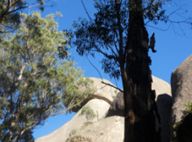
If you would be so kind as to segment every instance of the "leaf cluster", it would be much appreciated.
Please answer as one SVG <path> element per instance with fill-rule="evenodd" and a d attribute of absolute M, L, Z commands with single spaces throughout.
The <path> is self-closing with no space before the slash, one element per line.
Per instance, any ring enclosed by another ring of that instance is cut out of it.
<path fill-rule="evenodd" d="M 81 55 L 92 55 L 93 57 L 97 54 L 99 54 L 103 57 L 101 61 L 102 66 L 105 72 L 111 76 L 118 79 L 120 75 L 120 71 L 119 67 L 124 66 L 126 54 L 126 48 L 128 41 L 128 21 L 129 17 L 128 0 L 122 0 L 117 3 L 112 0 L 107 1 L 105 0 L 95 0 L 95 6 L 96 12 L 92 18 L 88 20 L 84 19 L 81 19 L 74 23 L 74 33 L 75 37 L 74 42 L 77 48 L 77 52 Z M 157 22 L 162 20 L 166 20 L 165 12 L 162 6 L 163 2 L 159 0 L 143 0 L 143 6 L 141 10 L 145 19 L 146 23 L 151 22 L 157 23 Z"/>
<path fill-rule="evenodd" d="M 144 17 L 147 22 L 152 22 L 156 24 L 160 21 L 167 22 L 168 18 L 168 17 L 165 12 L 166 12 L 164 8 L 163 7 L 164 4 L 166 0 L 165 1 L 161 0 L 144 0 L 143 5 Z"/>
<path fill-rule="evenodd" d="M 0 3 L 0 30 L 1 34 L 3 32 L 12 31 L 17 28 L 18 24 L 19 24 L 21 19 L 20 20 L 20 15 L 21 11 L 24 11 L 27 7 L 28 9 L 30 4 L 31 5 L 33 4 L 29 2 L 31 1 L 23 0 L 1 0 Z M 35 0 L 32 2 L 38 3 L 39 6 L 38 6 L 40 10 L 43 10 L 44 8 L 45 1 L 43 0 Z"/>
<path fill-rule="evenodd" d="M 101 0 L 103 1 L 95 1 L 95 7 L 97 12 L 95 13 L 94 18 L 90 21 L 85 20 L 87 19 L 82 19 L 77 22 L 74 24 L 75 32 L 74 31 L 75 36 L 75 40 L 74 44 L 75 44 L 77 48 L 77 52 L 81 55 L 87 55 L 89 54 L 93 56 L 97 53 L 101 54 L 104 58 L 101 62 L 103 66 L 104 71 L 114 77 L 119 78 L 118 77 L 120 73 L 118 68 L 119 52 L 119 44 L 121 41 L 122 45 L 120 46 L 125 47 L 126 43 L 127 27 L 128 27 L 127 22 L 128 24 L 128 14 L 127 1 L 123 0 L 118 13 L 117 8 L 114 1 L 107 1 Z M 119 25 L 118 21 L 118 17 L 119 18 L 121 22 Z M 121 32 L 120 34 L 118 33 Z"/>

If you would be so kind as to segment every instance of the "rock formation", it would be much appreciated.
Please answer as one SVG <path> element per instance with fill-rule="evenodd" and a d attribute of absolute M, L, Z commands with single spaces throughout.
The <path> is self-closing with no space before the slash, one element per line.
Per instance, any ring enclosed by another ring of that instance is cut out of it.
<path fill-rule="evenodd" d="M 186 109 L 187 104 L 192 102 L 192 56 L 190 56 L 172 73 L 171 82 L 172 91 L 173 97 L 173 118 L 174 123 L 178 123 L 182 119 L 184 112 Z"/>
<path fill-rule="evenodd" d="M 63 126 L 58 129 L 50 134 L 46 136 L 40 138 L 35 141 L 38 142 L 123 142 L 124 126 L 124 118 L 121 116 L 119 116 L 115 113 L 111 113 L 110 116 L 108 115 L 109 111 L 114 104 L 115 100 L 120 99 L 120 104 L 116 104 L 116 108 L 114 112 L 122 111 L 122 105 L 121 107 L 123 101 L 121 101 L 122 97 L 120 96 L 120 92 L 114 88 L 109 86 L 110 85 L 103 84 L 101 79 L 91 78 L 93 81 L 93 86 L 96 90 L 92 97 L 88 101 L 77 113 L 72 119 Z M 156 98 L 158 107 L 160 113 L 160 117 L 163 118 L 161 123 L 162 127 L 162 130 L 169 132 L 170 117 L 171 99 L 170 101 L 171 92 L 170 85 L 166 82 L 156 77 L 153 77 L 153 82 L 152 87 L 156 90 L 157 96 Z M 168 142 L 165 140 L 169 139 L 166 134 L 162 133 L 162 142 Z M 111 84 L 111 83 L 105 80 L 105 82 Z M 118 93 L 118 97 L 116 97 Z"/>
<path fill-rule="evenodd" d="M 177 142 L 191 142 L 192 140 L 192 113 L 190 113 L 184 117 L 181 121 L 178 127 L 177 128 L 176 134 L 177 134 L 176 136 Z"/>
<path fill-rule="evenodd" d="M 171 82 L 173 98 L 172 117 L 172 124 L 174 129 L 172 130 L 176 130 L 176 136 L 177 142 L 192 142 L 192 112 L 186 112 L 189 110 L 189 106 L 191 106 L 192 108 L 192 56 L 190 56 L 172 73 Z"/>
<path fill-rule="evenodd" d="M 101 119 L 105 118 L 105 117 L 107 114 L 111 104 L 109 103 L 113 102 L 113 100 L 118 92 L 119 91 L 109 86 L 102 83 L 102 81 L 103 81 L 109 84 L 113 84 L 108 81 L 95 78 L 90 78 L 93 82 L 93 88 L 95 91 L 91 99 L 87 99 L 89 100 L 77 113 L 70 121 L 63 126 L 56 130 L 52 133 L 44 137 L 38 139 L 36 142 L 65 142 L 69 136 L 73 134 L 76 131 L 85 125 L 85 124 L 95 122 L 100 120 Z M 80 137 L 77 137 L 73 139 L 80 139 Z M 85 139 L 83 138 L 82 138 L 83 140 Z"/>

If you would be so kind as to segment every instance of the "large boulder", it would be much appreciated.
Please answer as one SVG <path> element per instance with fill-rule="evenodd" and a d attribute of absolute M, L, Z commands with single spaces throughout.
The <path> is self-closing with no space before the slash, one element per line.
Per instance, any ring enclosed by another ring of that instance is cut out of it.
<path fill-rule="evenodd" d="M 86 123 L 78 130 L 72 134 L 68 137 L 67 142 L 81 142 L 81 141 L 71 141 L 76 137 L 81 137 L 85 139 L 85 138 L 89 139 L 89 142 L 123 142 L 124 134 L 124 118 L 119 116 L 111 116 L 113 117 L 108 117 L 104 119 L 97 121 L 99 122 L 91 123 Z M 85 142 L 83 140 L 82 142 Z"/>
<path fill-rule="evenodd" d="M 59 128 L 53 132 L 46 136 L 40 138 L 35 141 L 38 142 L 65 142 L 65 141 L 69 136 L 70 134 L 79 129 L 86 123 L 92 123 L 97 121 L 105 117 L 107 114 L 110 107 L 110 104 L 103 100 L 97 99 L 92 99 L 84 106 L 83 106 L 71 120 L 63 126 Z"/>
<path fill-rule="evenodd" d="M 163 80 L 154 76 L 153 77 L 152 90 L 153 88 L 156 92 L 156 102 L 158 111 L 160 116 L 161 124 L 161 142 L 170 142 L 171 130 L 171 116 L 172 100 L 171 89 L 170 84 Z"/>
<path fill-rule="evenodd" d="M 79 129 L 86 123 L 95 122 L 103 118 L 105 118 L 111 105 L 111 103 L 115 97 L 118 92 L 115 88 L 109 86 L 108 84 L 112 85 L 112 83 L 106 80 L 104 80 L 96 78 L 88 78 L 93 82 L 94 94 L 93 93 L 92 96 L 85 105 L 80 108 L 80 109 L 72 119 L 67 123 L 63 126 L 46 136 L 40 138 L 35 141 L 38 142 L 65 142 L 67 138 L 68 138 L 70 134 Z"/>
<path fill-rule="evenodd" d="M 123 117 L 113 114 L 109 117 L 107 114 L 109 109 L 112 104 L 108 102 L 114 102 L 113 99 L 116 98 L 122 99 L 122 97 L 115 97 L 120 92 L 106 84 L 111 83 L 105 80 L 105 84 L 102 83 L 100 79 L 93 78 L 95 87 L 97 91 L 95 91 L 95 95 L 92 99 L 88 101 L 86 105 L 82 107 L 72 119 L 67 123 L 63 126 L 52 133 L 35 141 L 38 142 L 123 142 L 124 132 L 124 121 Z M 171 108 L 167 107 L 168 100 L 166 103 L 167 96 L 171 97 L 170 96 L 170 87 L 168 83 L 156 77 L 153 77 L 153 89 L 155 89 L 157 93 L 157 97 L 157 101 L 161 100 L 163 103 L 160 103 L 160 107 L 166 107 L 162 109 L 158 107 L 161 110 L 160 115 L 161 116 L 171 115 L 167 111 L 163 112 L 163 111 Z M 162 123 L 167 129 L 169 122 L 165 118 Z M 124 102 L 121 99 L 120 103 Z M 166 140 L 161 142 L 167 142 Z M 165 137 L 163 133 L 162 136 Z M 161 95 L 161 99 L 159 97 L 160 97 Z"/>
<path fill-rule="evenodd" d="M 116 86 L 114 85 L 109 81 L 104 79 L 101 79 L 93 77 L 88 78 L 92 81 L 92 84 L 95 91 L 93 92 L 95 93 L 93 93 L 91 98 L 100 98 L 106 100 L 110 101 L 108 102 L 113 102 L 114 98 L 116 97 L 119 92 L 119 90 L 111 86 Z"/>
<path fill-rule="evenodd" d="M 190 56 L 172 73 L 171 82 L 173 98 L 173 123 L 177 123 L 180 122 L 184 114 L 183 112 L 187 109 L 186 108 L 187 103 L 188 103 L 192 102 L 192 56 Z"/>
<path fill-rule="evenodd" d="M 159 95 L 166 94 L 170 96 L 172 96 L 171 93 L 171 89 L 170 84 L 163 80 L 155 76 L 152 76 L 152 81 L 153 79 L 152 85 L 152 89 L 156 91 L 156 99 L 157 99 Z"/>

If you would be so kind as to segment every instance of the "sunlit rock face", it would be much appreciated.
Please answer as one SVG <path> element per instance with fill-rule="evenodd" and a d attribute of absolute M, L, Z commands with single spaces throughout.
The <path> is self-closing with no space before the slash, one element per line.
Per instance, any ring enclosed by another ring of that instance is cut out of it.
<path fill-rule="evenodd" d="M 111 84 L 108 80 L 104 80 L 105 83 L 102 83 L 103 80 L 96 78 L 90 78 L 93 82 L 93 88 L 95 88 L 95 92 L 93 95 L 92 99 L 88 100 L 88 101 L 76 114 L 71 120 L 61 127 L 55 131 L 48 135 L 40 138 L 35 141 L 38 142 L 94 142 L 123 142 L 124 134 L 124 117 L 122 116 L 124 107 L 122 94 L 119 91 L 105 84 Z M 162 131 L 162 142 L 168 142 L 170 129 L 171 96 L 171 92 L 170 85 L 166 82 L 158 78 L 153 76 L 153 80 L 152 89 L 156 90 L 157 96 L 156 95 L 157 105 L 162 121 L 161 123 Z M 110 109 L 114 109 L 112 113 L 109 116 Z M 167 133 L 163 133 L 164 130 Z M 112 107 L 117 106 L 114 108 Z"/>
<path fill-rule="evenodd" d="M 184 113 L 183 113 L 186 109 L 187 104 L 192 102 L 192 56 L 190 56 L 172 73 L 171 82 L 173 98 L 173 115 L 174 123 L 175 123 L 179 122 L 182 118 Z"/>
<path fill-rule="evenodd" d="M 67 123 L 63 126 L 46 136 L 40 138 L 35 141 L 38 142 L 65 142 L 69 136 L 70 137 L 73 134 L 78 130 L 82 130 L 82 128 L 85 124 L 97 122 L 98 121 L 105 118 L 111 105 L 111 103 L 116 96 L 118 92 L 116 89 L 105 84 L 111 84 L 112 86 L 112 83 L 106 80 L 95 78 L 91 77 L 93 78 L 88 78 L 92 80 L 93 89 L 95 90 L 90 100 L 83 106 L 81 106 L 75 116 Z M 77 137 L 73 139 L 81 139 L 80 137 Z M 85 140 L 83 137 L 82 139 Z"/>
<path fill-rule="evenodd" d="M 172 124 L 173 126 L 177 126 L 176 133 L 176 137 L 178 142 L 192 142 L 192 114 L 186 111 L 188 110 L 190 105 L 188 104 L 192 104 L 192 56 L 190 56 L 172 73 L 171 82 L 172 91 L 173 97 L 173 103 L 172 112 L 173 110 L 172 117 Z"/>

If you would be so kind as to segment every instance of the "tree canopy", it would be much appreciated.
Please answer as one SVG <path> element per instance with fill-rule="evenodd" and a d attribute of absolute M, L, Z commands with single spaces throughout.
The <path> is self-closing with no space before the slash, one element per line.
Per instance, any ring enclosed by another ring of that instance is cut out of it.
<path fill-rule="evenodd" d="M 18 25 L 20 21 L 20 12 L 25 9 L 28 8 L 31 3 L 29 1 L 25 0 L 1 0 L 0 3 L 0 32 L 4 32 L 8 30 L 9 31 L 15 29 Z M 33 2 L 38 3 L 38 8 L 42 10 L 43 10 L 45 1 L 43 0 L 33 0 L 35 1 L 30 1 Z"/>
<path fill-rule="evenodd" d="M 157 23 L 159 21 L 166 21 L 167 17 L 162 6 L 162 1 L 151 0 L 147 1 L 143 0 L 124 0 L 108 1 L 102 0 L 98 1 L 96 0 L 95 3 L 96 12 L 93 17 L 88 20 L 84 19 L 75 23 L 74 28 L 75 39 L 74 43 L 77 48 L 77 52 L 81 55 L 92 55 L 99 54 L 103 56 L 101 60 L 102 66 L 105 72 L 117 79 L 121 78 L 123 89 L 124 101 L 125 107 L 124 111 L 125 121 L 125 134 L 124 142 L 141 142 L 139 141 L 148 142 L 156 142 L 159 138 L 159 128 L 155 129 L 156 125 L 155 121 L 158 121 L 158 113 L 155 107 L 155 91 L 151 87 L 152 80 L 150 66 L 151 60 L 148 54 L 150 47 L 154 53 L 155 51 L 155 37 L 153 33 L 149 41 L 148 33 L 145 24 L 149 22 Z"/>
<path fill-rule="evenodd" d="M 81 55 L 94 55 L 98 53 L 104 56 L 101 61 L 103 68 L 105 72 L 118 79 L 120 75 L 120 62 L 124 60 L 126 52 L 127 37 L 129 12 L 128 11 L 128 0 L 121 0 L 119 4 L 116 4 L 115 1 L 107 1 L 103 0 L 99 1 L 96 0 L 94 4 L 95 4 L 96 12 L 92 18 L 88 20 L 84 19 L 74 23 L 75 44 L 77 48 L 77 52 Z M 155 23 L 158 21 L 166 21 L 167 17 L 165 14 L 165 10 L 162 7 L 162 1 L 148 0 L 143 2 L 143 7 L 142 11 L 144 12 L 144 16 L 146 23 L 151 22 Z"/>
<path fill-rule="evenodd" d="M 1 68 L 0 73 L 0 137 L 3 142 L 29 141 L 27 142 L 33 141 L 32 132 L 33 128 L 43 122 L 47 118 L 60 110 L 70 111 L 75 107 L 76 107 L 91 93 L 88 85 L 90 82 L 83 78 L 80 70 L 75 68 L 74 63 L 67 58 L 67 45 L 69 38 L 65 32 L 58 31 L 56 22 L 54 20 L 54 16 L 50 15 L 43 19 L 37 12 L 31 15 L 21 14 L 21 22 L 18 29 L 13 33 L 5 33 L 0 35 L 2 40 L 0 46 L 0 64 Z M 87 88 L 83 91 L 79 92 L 77 88 L 81 86 Z M 61 60 L 59 54 L 63 54 L 64 60 Z"/>

